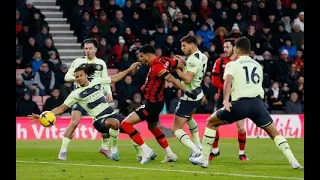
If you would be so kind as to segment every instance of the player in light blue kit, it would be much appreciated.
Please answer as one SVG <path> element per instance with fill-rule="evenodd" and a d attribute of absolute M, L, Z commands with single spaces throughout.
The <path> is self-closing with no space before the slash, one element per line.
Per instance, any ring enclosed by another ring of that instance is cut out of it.
<path fill-rule="evenodd" d="M 187 57 L 186 61 L 180 56 L 174 57 L 180 61 L 185 61 L 185 67 L 184 65 L 183 71 L 176 69 L 178 75 L 182 81 L 181 84 L 185 87 L 186 91 L 190 92 L 196 96 L 195 100 L 191 98 L 184 94 L 179 101 L 175 111 L 173 128 L 172 130 L 179 141 L 191 150 L 192 152 L 191 156 L 199 156 L 201 152 L 202 147 L 201 146 L 198 128 L 197 124 L 193 117 L 192 117 L 198 106 L 199 106 L 204 95 L 201 85 L 203 79 L 207 68 L 208 57 L 200 51 L 197 46 L 197 40 L 196 36 L 187 35 L 181 39 L 181 50 Z M 189 136 L 183 129 L 183 128 L 186 123 L 188 124 L 191 133 L 193 137 L 193 143 Z"/>
<path fill-rule="evenodd" d="M 259 63 L 249 57 L 250 47 L 251 47 L 249 38 L 243 37 L 237 39 L 235 45 L 235 56 L 239 58 L 226 64 L 224 75 L 224 84 L 223 93 L 224 97 L 223 102 L 223 107 L 211 115 L 207 120 L 207 126 L 203 137 L 202 146 L 202 155 L 198 157 L 190 157 L 189 159 L 191 163 L 205 168 L 209 166 L 209 160 L 208 160 L 216 134 L 216 130 L 220 125 L 231 124 L 245 118 L 249 118 L 259 127 L 263 128 L 273 141 L 274 141 L 276 145 L 283 153 L 288 160 L 292 168 L 297 169 L 303 168 L 294 156 L 285 137 L 279 134 L 267 109 L 265 108 L 263 100 L 264 96 L 264 91 L 262 87 L 263 77 L 263 70 Z M 231 103 L 229 100 L 231 95 Z"/>
<path fill-rule="evenodd" d="M 118 137 L 119 132 L 120 124 L 124 117 L 115 112 L 112 107 L 109 106 L 107 102 L 103 91 L 103 87 L 108 84 L 117 82 L 124 78 L 127 74 L 136 69 L 140 62 L 136 62 L 131 65 L 130 68 L 117 74 L 110 77 L 106 77 L 102 78 L 96 77 L 90 82 L 88 78 L 95 73 L 95 69 L 94 64 L 81 65 L 74 70 L 75 74 L 75 81 L 78 83 L 79 87 L 72 92 L 71 92 L 62 105 L 53 109 L 52 112 L 56 115 L 61 114 L 71 107 L 76 103 L 82 107 L 89 115 L 93 120 L 93 125 L 98 132 L 112 135 L 117 140 L 114 142 L 116 145 Z M 39 115 L 33 114 L 28 116 L 33 119 L 33 123 L 39 120 Z M 113 159 L 119 159 L 117 152 L 113 156 L 118 156 Z"/>

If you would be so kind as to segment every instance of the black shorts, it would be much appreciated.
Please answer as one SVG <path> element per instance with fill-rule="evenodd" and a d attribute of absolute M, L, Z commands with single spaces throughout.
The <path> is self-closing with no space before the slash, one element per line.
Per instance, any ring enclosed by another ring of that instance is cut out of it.
<path fill-rule="evenodd" d="M 87 115 L 87 111 L 82 108 L 78 103 L 75 103 L 72 107 L 72 111 L 80 111 L 82 116 L 83 116 Z"/>
<path fill-rule="evenodd" d="M 161 102 L 147 102 L 139 107 L 135 111 L 140 118 L 141 121 L 145 120 L 151 123 L 160 121 L 159 120 L 159 116 L 164 106 L 164 101 L 159 101 Z"/>
<path fill-rule="evenodd" d="M 109 127 L 108 129 L 105 125 L 105 121 L 110 118 L 113 118 L 119 120 L 119 125 L 125 118 L 119 114 L 116 113 L 116 114 L 111 115 L 107 117 L 96 120 L 93 124 L 94 127 L 98 132 L 103 133 L 109 133 Z"/>
<path fill-rule="evenodd" d="M 201 99 L 197 101 L 192 101 L 180 100 L 177 105 L 175 111 L 175 115 L 185 118 L 190 118 L 195 111 L 199 106 L 201 102 L 202 99 Z"/>
<path fill-rule="evenodd" d="M 220 108 L 216 113 L 217 113 L 217 117 L 225 123 L 230 124 L 243 119 L 248 118 L 252 120 L 258 127 L 265 127 L 271 124 L 273 121 L 267 109 L 265 108 L 264 103 L 261 98 L 255 97 L 257 98 L 242 98 L 237 101 L 235 101 L 231 102 L 232 106 L 231 109 L 230 107 L 231 112 L 226 111 L 224 108 Z"/>

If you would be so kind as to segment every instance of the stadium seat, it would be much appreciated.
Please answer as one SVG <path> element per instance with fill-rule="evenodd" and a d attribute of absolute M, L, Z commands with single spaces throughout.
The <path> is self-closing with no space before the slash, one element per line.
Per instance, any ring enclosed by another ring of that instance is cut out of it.
<path fill-rule="evenodd" d="M 43 105 L 38 105 L 40 111 L 42 112 L 43 108 Z"/>
<path fill-rule="evenodd" d="M 43 105 L 46 101 L 46 100 L 51 96 L 45 95 L 47 96 L 42 96 Z"/>
<path fill-rule="evenodd" d="M 43 100 L 42 96 L 32 96 L 32 100 L 37 103 L 38 102 L 43 102 Z"/>
<path fill-rule="evenodd" d="M 16 69 L 16 75 L 21 75 L 25 70 L 26 69 Z"/>
<path fill-rule="evenodd" d="M 114 68 L 108 68 L 107 71 L 108 71 L 108 75 L 113 75 L 117 73 L 118 73 L 118 69 Z"/>

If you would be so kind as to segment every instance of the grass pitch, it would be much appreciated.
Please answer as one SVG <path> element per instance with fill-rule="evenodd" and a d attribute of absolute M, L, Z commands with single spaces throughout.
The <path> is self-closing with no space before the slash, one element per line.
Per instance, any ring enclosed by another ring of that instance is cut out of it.
<path fill-rule="evenodd" d="M 248 179 L 252 180 L 261 179 L 304 179 L 304 170 L 293 170 L 282 153 L 277 149 L 273 141 L 269 139 L 247 139 L 246 148 L 246 153 L 249 158 L 249 162 L 241 162 L 238 158 L 238 144 L 237 139 L 220 139 L 220 149 L 221 155 L 213 160 L 207 169 L 192 165 L 188 160 L 190 151 L 175 139 L 169 139 L 169 143 L 172 149 L 177 155 L 179 159 L 176 163 L 161 163 L 165 154 L 164 150 L 157 144 L 156 140 L 146 140 L 147 144 L 154 149 L 158 156 L 155 160 L 141 166 L 136 160 L 135 156 L 135 152 L 129 140 L 119 140 L 119 149 L 120 161 L 117 162 L 107 159 L 98 152 L 101 142 L 96 140 L 74 140 L 69 144 L 67 161 L 58 161 L 57 157 L 61 144 L 61 140 L 33 141 L 28 141 L 17 140 L 16 145 L 16 179 L 19 180 L 119 180 L 147 180 L 151 179 L 166 180 L 212 180 L 216 179 L 223 180 L 241 180 Z M 287 139 L 295 156 L 302 165 L 304 164 L 304 139 Z"/>

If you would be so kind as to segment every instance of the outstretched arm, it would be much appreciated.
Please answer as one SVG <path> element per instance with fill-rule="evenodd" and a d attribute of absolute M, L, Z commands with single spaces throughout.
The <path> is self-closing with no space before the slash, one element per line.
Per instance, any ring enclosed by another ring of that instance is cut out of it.
<path fill-rule="evenodd" d="M 134 63 L 127 69 L 123 71 L 112 76 L 110 76 L 112 84 L 113 83 L 115 83 L 119 81 L 125 77 L 126 75 L 135 70 L 136 70 L 137 66 L 141 64 L 140 62 L 136 62 Z"/>

